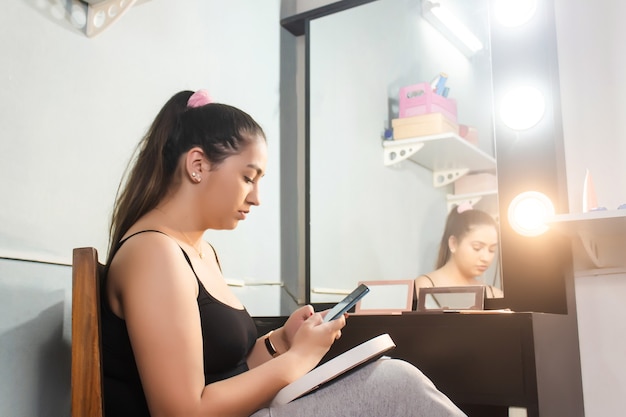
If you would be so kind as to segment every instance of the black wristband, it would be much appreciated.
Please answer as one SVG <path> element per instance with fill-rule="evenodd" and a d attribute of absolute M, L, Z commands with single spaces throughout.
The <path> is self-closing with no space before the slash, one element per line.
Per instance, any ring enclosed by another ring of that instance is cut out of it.
<path fill-rule="evenodd" d="M 274 358 L 280 355 L 276 350 L 270 339 L 270 335 L 274 332 L 270 331 L 266 336 L 264 340 L 265 345 L 268 352 Z"/>

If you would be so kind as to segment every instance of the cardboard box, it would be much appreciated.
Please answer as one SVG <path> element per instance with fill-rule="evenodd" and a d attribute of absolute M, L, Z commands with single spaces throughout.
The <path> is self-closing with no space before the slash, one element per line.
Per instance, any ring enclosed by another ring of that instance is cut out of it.
<path fill-rule="evenodd" d="M 394 140 L 403 139 L 445 133 L 453 133 L 458 134 L 459 128 L 457 124 L 442 113 L 432 113 L 428 114 L 411 117 L 392 119 L 393 137 Z"/>
<path fill-rule="evenodd" d="M 469 194 L 497 190 L 497 178 L 495 174 L 487 173 L 479 173 L 477 174 L 468 174 L 457 179 L 454 183 L 454 194 L 456 195 Z"/>

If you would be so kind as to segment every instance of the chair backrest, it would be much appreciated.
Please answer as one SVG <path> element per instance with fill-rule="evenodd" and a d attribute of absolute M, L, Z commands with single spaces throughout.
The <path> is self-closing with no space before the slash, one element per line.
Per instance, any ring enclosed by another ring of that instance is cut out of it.
<path fill-rule="evenodd" d="M 104 267 L 98 260 L 97 249 L 90 247 L 73 249 L 72 276 L 72 336 L 71 395 L 72 417 L 103 417 L 102 370 L 100 308 L 100 282 Z"/>

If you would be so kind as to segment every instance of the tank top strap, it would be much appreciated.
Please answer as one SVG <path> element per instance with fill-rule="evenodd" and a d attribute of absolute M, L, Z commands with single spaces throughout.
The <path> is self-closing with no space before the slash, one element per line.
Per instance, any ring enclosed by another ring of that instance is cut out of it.
<path fill-rule="evenodd" d="M 116 253 L 124 243 L 131 238 L 139 234 L 150 232 L 160 233 L 169 237 L 169 235 L 165 234 L 165 233 L 155 229 L 149 229 L 145 230 L 142 230 L 134 233 L 126 237 L 120 241 L 116 247 Z"/>
<path fill-rule="evenodd" d="M 434 286 L 435 288 L 435 284 L 433 280 L 428 275 L 424 274 L 422 275 L 427 278 L 430 282 L 433 288 Z"/>
<path fill-rule="evenodd" d="M 191 260 L 186 252 L 178 243 L 174 238 L 163 232 L 155 229 L 146 229 L 134 233 L 128 236 L 121 240 L 115 248 L 116 253 L 124 243 L 132 237 L 142 233 L 153 232 L 162 234 L 166 236 L 175 241 L 181 250 L 187 262 L 195 276 L 199 282 L 199 278 L 192 264 Z M 214 247 L 209 242 L 205 242 L 210 246 L 212 250 L 219 269 L 222 271 L 221 265 L 216 251 Z"/>

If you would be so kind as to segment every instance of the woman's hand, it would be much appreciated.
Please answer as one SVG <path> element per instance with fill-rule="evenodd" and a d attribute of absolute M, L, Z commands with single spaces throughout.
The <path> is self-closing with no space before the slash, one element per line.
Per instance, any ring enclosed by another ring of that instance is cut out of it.
<path fill-rule="evenodd" d="M 282 327 L 274 331 L 277 336 L 276 346 L 282 354 L 291 347 L 293 342 L 294 337 L 301 325 L 310 317 L 315 313 L 311 305 L 306 305 L 299 308 L 293 312 Z"/>
<path fill-rule="evenodd" d="M 307 362 L 311 369 L 316 366 L 323 357 L 328 351 L 336 339 L 341 336 L 341 329 L 346 325 L 346 318 L 343 316 L 325 323 L 321 313 L 315 313 L 301 324 L 292 341 L 290 351 L 298 354 L 303 361 Z"/>
<path fill-rule="evenodd" d="M 306 305 L 294 311 L 282 327 L 273 332 L 274 335 L 272 340 L 279 352 L 283 353 L 288 350 L 293 346 L 296 335 L 304 323 L 310 321 L 315 326 L 323 324 L 323 319 L 329 310 L 326 310 L 320 313 L 315 313 L 311 305 Z M 330 341 L 329 348 L 333 340 L 339 339 L 341 335 L 341 330 L 345 325 L 345 320 L 348 314 L 344 314 L 340 321 L 329 327 L 326 331 L 333 333 L 333 337 Z M 320 320 L 313 316 L 319 316 Z"/>

